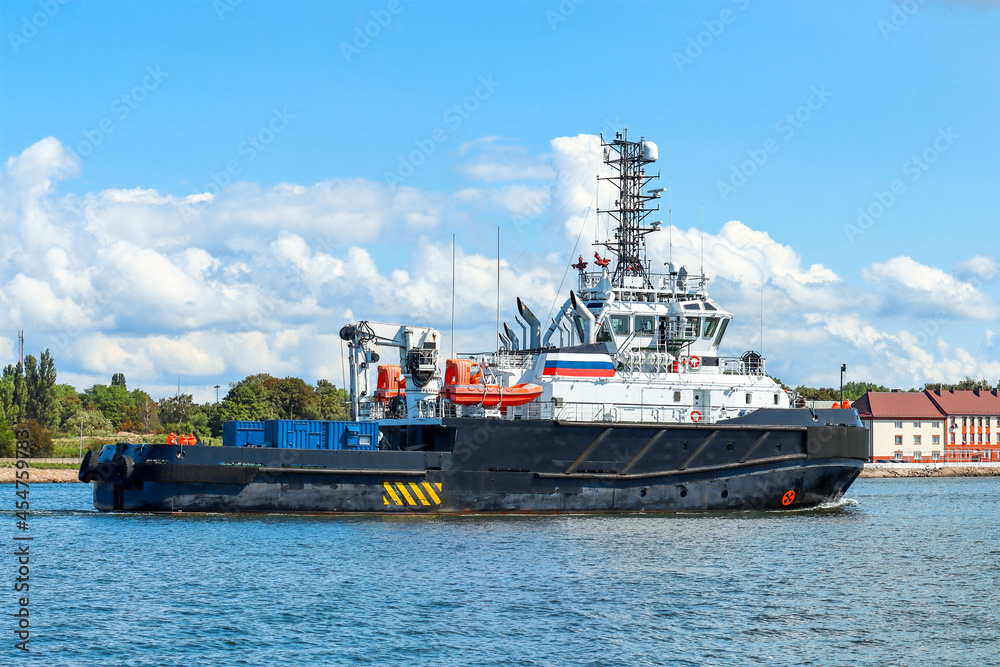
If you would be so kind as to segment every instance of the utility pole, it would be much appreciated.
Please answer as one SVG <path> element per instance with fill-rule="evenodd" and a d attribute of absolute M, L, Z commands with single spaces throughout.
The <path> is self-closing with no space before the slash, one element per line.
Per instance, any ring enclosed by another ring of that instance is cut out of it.
<path fill-rule="evenodd" d="M 847 367 L 846 364 L 842 364 L 841 368 L 840 389 L 840 400 L 843 401 L 843 394 L 844 376 Z"/>

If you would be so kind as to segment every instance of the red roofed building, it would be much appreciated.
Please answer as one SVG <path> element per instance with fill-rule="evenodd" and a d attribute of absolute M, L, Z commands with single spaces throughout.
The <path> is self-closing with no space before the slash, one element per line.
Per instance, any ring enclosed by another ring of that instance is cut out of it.
<path fill-rule="evenodd" d="M 865 426 L 869 428 L 870 458 L 876 461 L 894 460 L 912 462 L 1000 462 L 1000 397 L 997 390 L 929 390 L 922 392 L 869 392 L 853 404 Z"/>
<path fill-rule="evenodd" d="M 925 392 L 868 392 L 851 406 L 858 411 L 860 419 L 869 430 L 869 457 L 875 461 L 943 462 L 945 458 L 946 419 L 944 414 Z"/>
<path fill-rule="evenodd" d="M 1000 396 L 997 389 L 989 390 L 935 390 L 926 392 L 929 398 L 947 418 L 946 452 L 945 457 L 946 462 L 1000 462 L 1000 432 Z"/>

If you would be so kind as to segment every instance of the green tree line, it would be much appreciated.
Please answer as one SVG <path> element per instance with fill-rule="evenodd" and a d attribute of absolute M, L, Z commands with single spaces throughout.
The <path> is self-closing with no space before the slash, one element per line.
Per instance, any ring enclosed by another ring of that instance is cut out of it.
<path fill-rule="evenodd" d="M 46 350 L 38 359 L 30 355 L 21 363 L 6 366 L 0 377 L 0 456 L 14 456 L 16 429 L 30 430 L 31 455 L 41 457 L 52 455 L 52 436 L 111 436 L 122 431 L 145 434 L 178 433 L 195 433 L 200 439 L 221 438 L 224 421 L 230 420 L 301 419 L 347 419 L 347 393 L 323 378 L 313 385 L 293 376 L 280 379 L 264 373 L 249 376 L 234 385 L 219 403 L 195 404 L 191 393 L 155 399 L 141 389 L 129 390 L 123 373 L 114 373 L 109 384 L 96 384 L 79 393 L 73 385 L 57 383 L 57 372 L 50 351 Z"/>

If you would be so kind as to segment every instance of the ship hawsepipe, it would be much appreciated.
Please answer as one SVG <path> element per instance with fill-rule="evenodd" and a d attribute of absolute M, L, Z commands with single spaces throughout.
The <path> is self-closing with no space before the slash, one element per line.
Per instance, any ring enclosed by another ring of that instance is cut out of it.
<path fill-rule="evenodd" d="M 109 511 L 452 513 L 661 512 L 807 508 L 838 500 L 859 474 L 868 455 L 867 433 L 854 410 L 762 409 L 736 419 L 709 424 L 667 425 L 461 418 L 442 420 L 440 424 L 381 427 L 384 449 L 368 451 L 162 445 L 117 443 L 87 456 L 81 464 L 80 480 L 94 482 L 94 507 Z"/>

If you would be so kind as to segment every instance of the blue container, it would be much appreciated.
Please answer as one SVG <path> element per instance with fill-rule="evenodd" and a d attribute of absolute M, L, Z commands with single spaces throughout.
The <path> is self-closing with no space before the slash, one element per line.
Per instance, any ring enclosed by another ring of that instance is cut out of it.
<path fill-rule="evenodd" d="M 268 446 L 283 448 L 308 449 L 332 449 L 373 450 L 377 447 L 378 426 L 376 422 L 359 422 L 304 420 L 269 420 L 264 422 L 264 440 Z"/>
<path fill-rule="evenodd" d="M 376 422 L 369 421 L 367 422 L 331 422 L 333 429 L 333 436 L 339 444 L 339 449 L 356 450 L 376 450 L 378 439 L 378 426 Z"/>
<path fill-rule="evenodd" d="M 257 446 L 264 446 L 265 442 L 263 421 L 244 421 L 232 420 L 224 422 L 223 435 L 223 446 L 232 447 L 242 447 L 250 445 Z"/>

